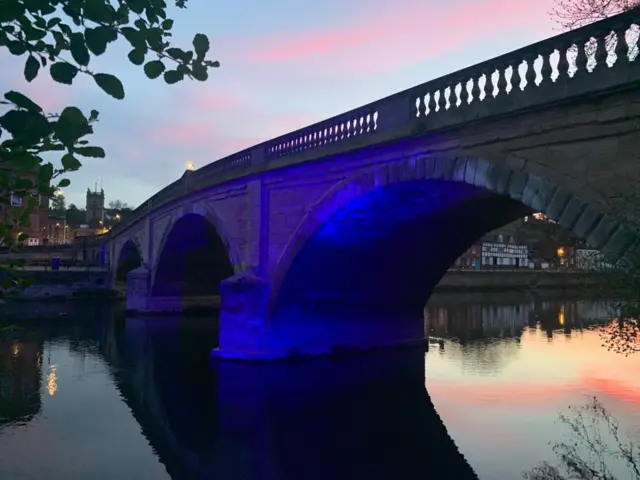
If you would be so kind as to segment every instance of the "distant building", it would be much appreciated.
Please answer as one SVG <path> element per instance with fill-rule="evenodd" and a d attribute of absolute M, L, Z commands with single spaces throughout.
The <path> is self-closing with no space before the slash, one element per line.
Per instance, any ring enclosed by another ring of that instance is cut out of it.
<path fill-rule="evenodd" d="M 25 196 L 21 196 L 13 192 L 0 192 L 9 200 L 8 205 L 4 205 L 0 206 L 0 214 L 2 218 L 1 222 L 7 224 L 11 223 L 11 219 L 20 212 L 26 208 L 29 197 L 35 198 L 35 209 L 29 216 L 29 225 L 14 229 L 15 239 L 21 233 L 26 233 L 29 237 L 25 243 L 26 245 L 33 246 L 39 245 L 47 243 L 47 237 L 48 213 L 49 203 L 48 198 L 40 196 L 35 192 L 30 193 Z M 19 175 L 22 177 L 29 178 L 34 181 L 37 173 L 33 172 Z"/>
<path fill-rule="evenodd" d="M 94 192 L 87 188 L 86 199 L 86 223 L 92 227 L 96 227 L 103 224 L 105 211 L 105 195 L 103 190 L 98 191 L 97 188 Z"/>
<path fill-rule="evenodd" d="M 579 248 L 575 250 L 575 268 L 582 270 L 604 270 L 612 268 L 612 264 L 606 261 L 600 250 Z"/>
<path fill-rule="evenodd" d="M 496 242 L 482 242 L 482 268 L 494 267 L 513 268 L 529 268 L 529 246 L 512 243 L 506 243 L 500 241 Z M 502 236 L 499 236 L 499 240 L 502 240 Z"/>
<path fill-rule="evenodd" d="M 474 244 L 467 249 L 454 263 L 452 267 L 455 268 L 481 268 L 482 249 L 482 245 L 478 244 Z"/>

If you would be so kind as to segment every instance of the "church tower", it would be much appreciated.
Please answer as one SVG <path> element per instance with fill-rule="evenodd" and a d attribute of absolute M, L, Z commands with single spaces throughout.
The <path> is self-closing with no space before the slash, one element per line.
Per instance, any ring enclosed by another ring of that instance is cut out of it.
<path fill-rule="evenodd" d="M 99 224 L 99 222 L 104 221 L 105 195 L 103 190 L 97 191 L 97 186 L 94 192 L 87 188 L 86 199 L 86 222 L 90 225 Z"/>

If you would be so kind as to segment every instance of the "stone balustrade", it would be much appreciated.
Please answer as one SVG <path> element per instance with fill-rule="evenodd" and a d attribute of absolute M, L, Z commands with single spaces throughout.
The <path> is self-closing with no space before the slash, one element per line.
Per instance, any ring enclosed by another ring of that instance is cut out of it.
<path fill-rule="evenodd" d="M 635 60 L 638 53 L 638 25 L 640 21 L 640 9 L 633 10 L 575 30 L 561 34 L 414 87 L 361 107 L 268 141 L 206 165 L 194 172 L 188 172 L 180 179 L 166 187 L 137 208 L 130 217 L 112 230 L 109 235 L 116 235 L 146 216 L 150 212 L 181 197 L 187 193 L 249 174 L 294 163 L 313 160 L 352 149 L 366 147 L 381 141 L 424 133 L 500 115 L 504 115 L 571 99 L 583 95 L 630 87 L 638 75 L 633 73 L 640 63 Z"/>

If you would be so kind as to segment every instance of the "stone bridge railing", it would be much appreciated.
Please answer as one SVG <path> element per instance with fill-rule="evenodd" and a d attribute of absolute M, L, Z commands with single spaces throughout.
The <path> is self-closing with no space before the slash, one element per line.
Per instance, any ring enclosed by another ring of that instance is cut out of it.
<path fill-rule="evenodd" d="M 578 29 L 567 32 L 430 81 L 318 123 L 278 137 L 209 164 L 193 172 L 188 171 L 180 179 L 166 187 L 137 208 L 127 220 L 113 229 L 109 235 L 116 235 L 146 216 L 150 212 L 183 196 L 187 193 L 254 173 L 370 145 L 392 138 L 436 130 L 542 105 L 564 101 L 578 96 L 630 86 L 640 82 L 640 61 L 635 61 L 638 53 L 638 25 L 640 21 L 640 9 L 635 9 Z"/>

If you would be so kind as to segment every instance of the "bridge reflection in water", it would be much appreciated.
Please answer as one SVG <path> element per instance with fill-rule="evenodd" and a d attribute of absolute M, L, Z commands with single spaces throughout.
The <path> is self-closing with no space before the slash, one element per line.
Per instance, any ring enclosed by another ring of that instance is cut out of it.
<path fill-rule="evenodd" d="M 425 358 L 422 350 L 375 354 L 340 360 L 320 359 L 291 364 L 248 365 L 237 363 L 208 364 L 208 353 L 217 332 L 210 330 L 210 337 L 202 333 L 205 326 L 190 321 L 136 318 L 111 323 L 103 342 L 103 353 L 113 367 L 118 386 L 149 441 L 173 478 L 276 479 L 308 479 L 477 478 L 447 432 L 425 389 Z"/>

